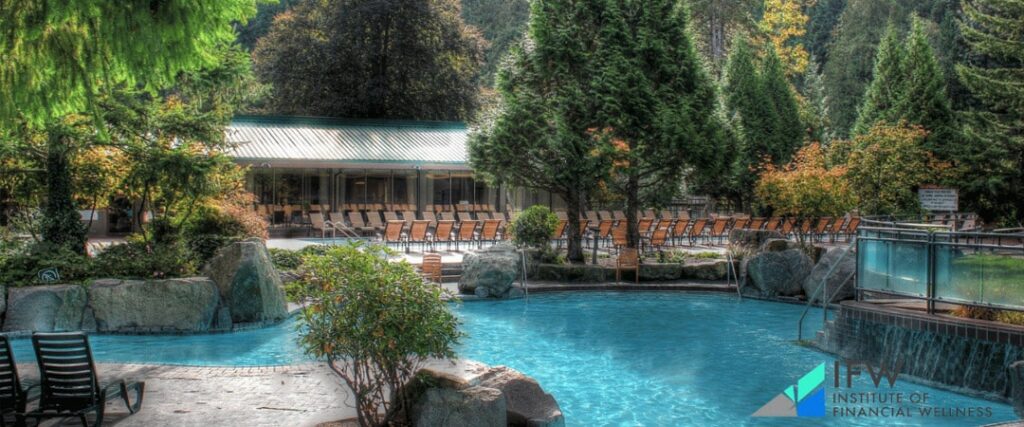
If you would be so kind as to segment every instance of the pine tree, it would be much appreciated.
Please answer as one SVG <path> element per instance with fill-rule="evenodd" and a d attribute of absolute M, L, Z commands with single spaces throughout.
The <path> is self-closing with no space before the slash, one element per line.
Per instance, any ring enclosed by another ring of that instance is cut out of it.
<path fill-rule="evenodd" d="M 903 64 L 907 77 L 898 96 L 894 111 L 897 116 L 890 119 L 894 124 L 896 118 L 906 120 L 909 124 L 921 126 L 929 132 L 924 144 L 925 148 L 933 153 L 941 160 L 952 161 L 956 159 L 959 142 L 959 130 L 947 93 L 946 79 L 938 60 L 923 30 L 921 21 L 915 18 L 912 30 L 907 42 L 906 58 Z"/>
<path fill-rule="evenodd" d="M 799 109 L 792 87 L 787 81 L 786 72 L 780 58 L 776 53 L 773 45 L 769 43 L 765 47 L 766 53 L 760 78 L 764 93 L 769 101 L 769 107 L 774 111 L 770 139 L 770 145 L 769 153 L 773 162 L 778 165 L 789 163 L 792 156 L 805 140 L 806 129 L 801 120 Z"/>
<path fill-rule="evenodd" d="M 1024 0 L 965 0 L 963 4 L 965 18 L 959 27 L 975 60 L 957 67 L 957 73 L 964 86 L 984 105 L 984 109 L 970 114 L 969 136 L 973 144 L 968 144 L 971 170 L 964 188 L 977 200 L 974 207 L 990 219 L 1000 219 L 1006 222 L 1019 224 L 1024 218 L 1024 84 L 1024 44 L 1021 37 L 1021 24 L 1024 20 Z"/>
<path fill-rule="evenodd" d="M 740 142 L 733 171 L 735 175 L 732 179 L 738 189 L 737 204 L 744 206 L 749 203 L 756 177 L 766 157 L 772 157 L 772 132 L 778 120 L 771 102 L 764 89 L 760 75 L 754 62 L 754 56 L 746 39 L 735 41 L 726 66 L 723 85 L 723 92 L 727 114 L 731 122 L 735 124 Z"/>
<path fill-rule="evenodd" d="M 804 38 L 806 47 L 810 56 L 816 58 L 818 67 L 813 70 L 816 74 L 821 72 L 822 68 L 829 60 L 829 46 L 833 38 L 834 30 L 838 24 L 840 16 L 846 5 L 846 0 L 817 0 L 811 7 L 809 14 L 809 19 L 807 33 Z"/>
<path fill-rule="evenodd" d="M 906 77 L 904 62 L 906 57 L 906 53 L 895 25 L 891 20 L 878 48 L 871 83 L 864 96 L 862 104 L 858 112 L 858 116 L 851 133 L 855 135 L 867 134 L 879 120 L 893 121 L 893 110 L 903 95 Z"/>

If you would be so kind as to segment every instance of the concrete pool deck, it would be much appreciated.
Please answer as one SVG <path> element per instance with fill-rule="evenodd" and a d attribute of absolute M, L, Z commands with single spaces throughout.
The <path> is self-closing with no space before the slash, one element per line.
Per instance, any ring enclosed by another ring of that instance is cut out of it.
<path fill-rule="evenodd" d="M 125 364 L 97 364 L 100 381 L 121 377 L 144 380 L 146 384 L 142 410 L 130 416 L 122 401 L 108 402 L 104 425 L 130 427 L 183 426 L 308 426 L 355 417 L 351 390 L 324 364 L 266 367 L 203 367 Z M 47 420 L 43 426 L 81 426 L 77 418 Z M 19 365 L 19 372 L 26 379 L 39 378 L 35 364 Z"/>

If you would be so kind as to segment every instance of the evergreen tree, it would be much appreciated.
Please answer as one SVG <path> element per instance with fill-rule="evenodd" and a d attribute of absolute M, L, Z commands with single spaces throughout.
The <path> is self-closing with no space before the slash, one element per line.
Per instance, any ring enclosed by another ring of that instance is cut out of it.
<path fill-rule="evenodd" d="M 839 138 L 846 138 L 853 127 L 858 115 L 858 108 L 862 103 L 866 88 L 872 80 L 873 61 L 876 55 L 878 45 L 886 28 L 882 23 L 894 18 L 901 27 L 900 17 L 905 16 L 899 4 L 894 0 L 848 0 L 838 25 L 834 39 L 829 50 L 829 60 L 824 66 L 824 75 L 830 118 Z"/>
<path fill-rule="evenodd" d="M 600 67 L 597 79 L 598 96 L 601 100 L 601 119 L 615 141 L 621 142 L 620 150 L 615 153 L 617 183 L 626 200 L 628 247 L 638 247 L 640 234 L 636 224 L 641 207 L 666 206 L 678 192 L 684 171 L 712 152 L 720 131 L 715 115 L 716 97 L 713 85 L 698 57 L 688 30 L 688 13 L 677 0 L 607 0 L 597 56 Z"/>
<path fill-rule="evenodd" d="M 754 0 L 689 0 L 688 4 L 692 14 L 692 26 L 696 43 L 704 57 L 708 59 L 711 66 L 716 73 L 720 73 L 725 65 L 727 55 L 730 50 L 729 41 L 743 37 L 756 31 L 756 20 L 752 17 L 757 8 L 761 6 L 762 1 Z"/>
<path fill-rule="evenodd" d="M 912 125 L 918 125 L 930 132 L 925 141 L 924 147 L 945 161 L 956 161 L 959 146 L 959 131 L 947 93 L 946 79 L 936 56 L 923 29 L 920 19 L 915 19 L 907 44 L 906 58 L 904 66 L 907 77 L 900 92 L 894 109 L 898 116 L 890 119 L 894 124 L 898 120 L 905 120 Z"/>
<path fill-rule="evenodd" d="M 276 113 L 341 117 L 437 120 L 467 120 L 473 117 L 477 106 L 478 76 L 484 42 L 473 28 L 463 23 L 458 0 L 326 0 L 300 3 L 277 18 L 268 34 L 259 40 L 253 54 L 257 76 L 274 86 L 269 108 Z"/>
<path fill-rule="evenodd" d="M 894 23 L 890 22 L 879 46 L 874 64 L 873 79 L 864 96 L 862 105 L 859 110 L 857 119 L 852 130 L 852 135 L 863 135 L 872 129 L 878 121 L 883 120 L 895 125 L 893 110 L 903 95 L 906 76 L 904 62 L 907 53 L 903 46 Z"/>
<path fill-rule="evenodd" d="M 788 164 L 792 156 L 805 140 L 806 130 L 801 120 L 799 109 L 793 90 L 786 77 L 786 71 L 772 44 L 770 43 L 765 46 L 766 54 L 763 63 L 763 70 L 760 75 L 761 85 L 769 103 L 767 107 L 775 111 L 772 115 L 774 119 L 771 129 L 769 154 L 776 165 Z"/>
<path fill-rule="evenodd" d="M 468 148 L 470 164 L 480 176 L 517 187 L 548 191 L 564 200 L 568 208 L 568 261 L 583 262 L 583 256 L 579 219 L 583 202 L 607 175 L 611 160 L 605 155 L 608 141 L 596 132 L 605 127 L 599 120 L 600 99 L 594 96 L 599 66 L 595 58 L 603 9 L 598 1 L 581 4 L 566 0 L 532 2 L 528 37 L 514 49 L 499 71 L 496 85 L 501 101 L 497 114 L 484 117 L 481 127 L 470 134 Z"/>
<path fill-rule="evenodd" d="M 807 33 L 804 37 L 806 47 L 810 56 L 817 59 L 817 67 L 813 72 L 820 73 L 823 66 L 829 62 L 829 46 L 832 42 L 834 30 L 838 24 L 840 16 L 846 5 L 846 0 L 817 0 L 810 8 Z"/>
<path fill-rule="evenodd" d="M 480 71 L 482 84 L 486 86 L 493 85 L 494 77 L 501 61 L 508 53 L 509 49 L 524 36 L 529 16 L 529 0 L 461 0 L 462 8 L 462 16 L 466 23 L 478 28 L 488 43 L 484 51 L 484 61 Z"/>
<path fill-rule="evenodd" d="M 961 81 L 974 97 L 983 104 L 984 108 L 969 114 L 968 136 L 973 143 L 968 145 L 970 152 L 963 154 L 971 159 L 968 179 L 964 183 L 965 189 L 976 201 L 973 207 L 989 219 L 999 219 L 1009 223 L 1019 224 L 1024 216 L 1024 84 L 1024 41 L 1021 37 L 1021 24 L 1024 20 L 1024 0 L 965 0 L 963 4 L 965 18 L 959 27 L 974 58 L 970 63 L 957 66 L 957 73 Z"/>
<path fill-rule="evenodd" d="M 754 184 L 765 158 L 772 156 L 772 130 L 778 121 L 771 101 L 764 90 L 749 44 L 744 38 L 734 42 L 725 71 L 723 89 L 727 114 L 738 129 L 740 143 L 737 152 L 733 180 L 738 190 L 736 203 L 742 207 L 749 204 Z"/>

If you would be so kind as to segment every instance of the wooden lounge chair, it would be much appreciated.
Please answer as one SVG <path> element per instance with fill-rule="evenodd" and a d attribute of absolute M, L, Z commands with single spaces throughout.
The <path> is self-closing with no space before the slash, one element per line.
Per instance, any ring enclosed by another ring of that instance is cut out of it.
<path fill-rule="evenodd" d="M 607 240 L 609 237 L 611 232 L 614 225 L 614 220 L 610 219 L 601 219 L 598 225 L 598 236 L 599 240 Z"/>
<path fill-rule="evenodd" d="M 619 248 L 625 247 L 627 244 L 628 225 L 627 225 L 626 221 L 619 221 L 617 225 L 613 228 L 612 233 L 612 243 L 614 247 Z"/>
<path fill-rule="evenodd" d="M 476 213 L 478 221 L 479 220 L 487 220 L 492 219 L 491 214 L 488 212 L 478 212 Z"/>
<path fill-rule="evenodd" d="M 421 275 L 429 282 L 434 282 L 440 284 L 442 283 L 442 258 L 440 254 L 424 254 L 420 268 Z"/>
<path fill-rule="evenodd" d="M 655 219 L 658 217 L 653 209 L 647 209 L 643 211 L 643 218 L 646 218 Z"/>
<path fill-rule="evenodd" d="M 336 237 L 336 230 L 329 222 L 324 219 L 323 214 L 316 212 L 310 214 L 310 231 L 317 231 L 321 232 L 321 238 L 326 238 L 326 234 L 331 231 L 332 237 Z"/>
<path fill-rule="evenodd" d="M 470 243 L 474 241 L 476 236 L 476 230 L 478 221 L 465 221 L 460 224 L 457 236 L 456 243 L 456 250 L 459 250 L 459 242 L 466 242 Z"/>
<path fill-rule="evenodd" d="M 709 232 L 708 239 L 718 239 L 720 244 L 723 238 L 728 234 L 728 227 L 730 220 L 728 217 L 722 217 L 715 219 Z"/>
<path fill-rule="evenodd" d="M 12 415 L 15 419 L 15 425 L 19 425 L 23 422 L 22 418 L 26 411 L 27 403 L 38 395 L 38 385 L 34 384 L 24 388 L 20 380 L 14 355 L 7 336 L 0 334 L 0 427 L 7 427 L 5 417 Z"/>
<path fill-rule="evenodd" d="M 633 248 L 622 248 L 619 253 L 616 262 L 616 283 L 621 282 L 621 272 L 624 270 L 633 270 L 635 273 L 635 283 L 639 284 L 639 257 L 637 249 Z"/>
<path fill-rule="evenodd" d="M 689 233 L 689 240 L 691 247 L 695 244 L 698 238 L 702 237 L 707 224 L 707 219 L 700 218 L 694 221 Z"/>
<path fill-rule="evenodd" d="M 95 413 L 94 426 L 102 425 L 107 399 L 122 399 L 131 414 L 138 412 L 142 405 L 145 382 L 130 382 L 124 379 L 117 379 L 103 384 L 99 381 L 87 335 L 80 333 L 38 333 L 33 334 L 32 339 L 40 373 L 40 397 L 37 409 L 26 414 L 27 418 L 41 419 L 59 417 L 78 417 L 84 426 L 88 426 L 86 417 L 87 413 Z M 130 392 L 135 394 L 134 405 L 130 400 Z"/>
<path fill-rule="evenodd" d="M 782 222 L 780 232 L 784 237 L 788 238 L 793 232 L 796 226 L 795 219 L 791 218 L 787 218 Z"/>
<path fill-rule="evenodd" d="M 425 220 L 414 220 L 412 225 L 410 228 L 406 242 L 406 252 L 408 252 L 412 244 L 419 243 L 424 246 L 428 243 L 427 239 L 428 235 L 427 231 L 431 221 Z"/>
<path fill-rule="evenodd" d="M 671 237 L 676 244 L 678 244 L 679 239 L 685 238 L 686 236 L 687 227 L 689 226 L 690 220 L 685 218 L 681 218 L 677 220 L 672 228 Z"/>
<path fill-rule="evenodd" d="M 383 215 L 386 222 L 395 221 L 401 220 L 398 217 L 397 213 L 394 211 L 389 211 L 391 210 L 383 212 Z"/>
<path fill-rule="evenodd" d="M 483 221 L 483 224 L 478 241 L 481 246 L 483 241 L 491 242 L 497 242 L 498 231 L 501 221 L 492 219 Z"/>
<path fill-rule="evenodd" d="M 470 212 L 466 211 L 460 211 L 455 213 L 455 217 L 458 221 L 462 222 L 460 221 L 474 220 Z"/>
<path fill-rule="evenodd" d="M 733 225 L 732 229 L 747 229 L 748 224 L 750 223 L 750 219 L 748 218 L 739 218 L 737 219 L 736 219 Z"/>
<path fill-rule="evenodd" d="M 767 222 L 765 226 L 765 231 L 778 231 L 781 224 L 782 219 L 779 217 L 771 217 Z"/>
<path fill-rule="evenodd" d="M 405 227 L 405 221 L 399 220 L 392 220 L 387 222 L 382 236 L 381 236 L 386 246 L 388 243 L 401 243 L 403 235 L 402 232 Z"/>
<path fill-rule="evenodd" d="M 668 227 L 662 228 L 658 227 L 651 233 L 651 237 L 649 238 L 648 243 L 651 248 L 655 248 L 659 250 L 663 249 L 667 245 L 667 241 L 670 230 Z"/>
<path fill-rule="evenodd" d="M 814 230 L 816 240 L 821 241 L 823 240 L 833 220 L 833 217 L 823 217 L 819 219 Z M 841 222 L 841 218 L 840 220 L 836 222 Z"/>
<path fill-rule="evenodd" d="M 844 233 L 846 236 L 848 241 L 856 234 L 860 223 L 860 218 L 854 215 L 848 222 L 845 228 L 846 228 Z"/>
<path fill-rule="evenodd" d="M 842 233 L 844 227 L 849 220 L 848 218 L 842 217 L 836 219 L 832 224 L 828 232 L 831 242 L 835 242 L 840 234 Z"/>
<path fill-rule="evenodd" d="M 552 240 L 560 241 L 565 233 L 566 228 L 568 220 L 559 219 L 555 230 L 552 236 Z M 559 245 L 560 248 L 560 242 Z"/>
<path fill-rule="evenodd" d="M 595 211 L 587 211 L 585 214 L 586 219 L 591 223 L 596 224 L 600 223 L 600 219 L 597 212 Z"/>
<path fill-rule="evenodd" d="M 372 227 L 375 232 L 380 232 L 384 230 L 385 226 L 384 222 L 382 221 L 380 212 L 376 210 L 371 210 L 366 212 L 366 216 L 368 220 L 367 226 Z"/>
<path fill-rule="evenodd" d="M 432 236 L 432 243 L 434 246 L 433 250 L 436 250 L 436 244 L 440 242 L 444 242 L 448 245 L 447 247 L 450 251 L 450 246 L 455 225 L 455 221 L 451 221 L 441 220 L 443 221 L 438 221 L 436 229 Z"/>
<path fill-rule="evenodd" d="M 613 215 L 614 219 L 619 220 L 625 220 L 626 216 L 624 212 L 620 210 L 615 210 L 617 211 L 613 211 Z"/>
<path fill-rule="evenodd" d="M 416 220 L 417 218 L 415 211 L 409 210 L 402 212 L 402 219 L 406 222 L 407 226 L 407 227 L 411 227 L 412 221 Z"/>
<path fill-rule="evenodd" d="M 427 221 L 429 226 L 430 227 L 434 227 L 436 225 L 437 219 L 436 214 L 433 212 L 429 211 L 426 211 L 422 212 L 422 219 Z"/>
<path fill-rule="evenodd" d="M 611 213 L 612 212 L 606 211 L 599 211 L 599 216 L 601 220 L 615 220 L 615 219 Z"/>
<path fill-rule="evenodd" d="M 372 235 L 374 231 L 373 227 L 369 226 L 364 222 L 363 217 L 361 213 L 357 211 L 352 211 L 348 213 L 349 223 L 354 230 L 361 235 Z"/>
<path fill-rule="evenodd" d="M 455 216 L 454 212 L 447 211 L 445 212 L 441 212 L 440 214 L 440 218 L 441 220 L 450 221 L 457 221 L 457 219 Z"/>
<path fill-rule="evenodd" d="M 562 210 L 556 210 L 554 213 L 559 220 L 567 221 L 568 219 L 568 215 L 566 211 Z"/>
<path fill-rule="evenodd" d="M 655 220 L 651 217 L 646 217 L 638 220 L 638 232 L 642 238 L 648 235 L 653 224 Z"/>
<path fill-rule="evenodd" d="M 758 231 L 756 230 L 761 230 L 764 225 L 766 221 L 765 218 L 759 217 L 755 218 L 753 218 L 750 222 L 748 229 Z"/>

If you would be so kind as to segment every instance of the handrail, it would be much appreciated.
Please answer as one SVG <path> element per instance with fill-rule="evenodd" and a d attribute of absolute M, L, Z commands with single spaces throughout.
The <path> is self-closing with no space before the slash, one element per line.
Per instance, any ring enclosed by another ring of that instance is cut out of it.
<path fill-rule="evenodd" d="M 829 297 L 827 290 L 827 282 L 846 256 L 851 253 L 857 242 L 857 237 L 853 236 L 844 253 L 836 260 L 822 279 L 820 284 L 808 298 L 808 303 L 801 315 L 798 325 L 798 341 L 802 341 L 802 328 L 804 320 L 810 309 L 815 299 L 824 288 L 824 296 L 822 299 L 822 305 L 824 312 L 825 319 L 827 322 L 827 313 L 828 307 L 831 302 L 831 297 Z M 840 284 L 840 287 L 846 283 L 852 275 L 852 274 Z"/>
<path fill-rule="evenodd" d="M 732 254 L 731 250 L 726 251 L 727 261 L 727 286 L 732 284 L 730 276 L 731 271 L 731 276 L 735 278 L 736 282 L 736 288 L 739 299 L 742 301 L 743 297 L 739 279 L 738 272 L 735 268 L 735 263 Z"/>

